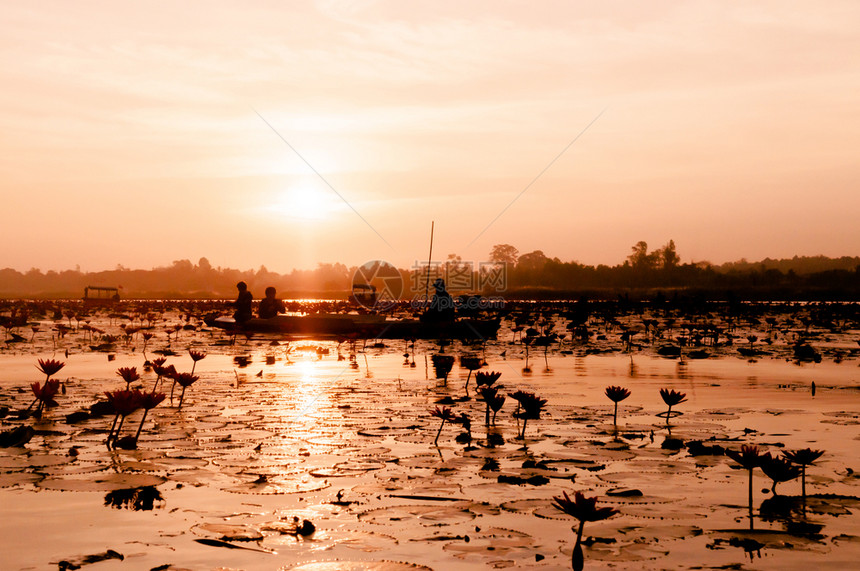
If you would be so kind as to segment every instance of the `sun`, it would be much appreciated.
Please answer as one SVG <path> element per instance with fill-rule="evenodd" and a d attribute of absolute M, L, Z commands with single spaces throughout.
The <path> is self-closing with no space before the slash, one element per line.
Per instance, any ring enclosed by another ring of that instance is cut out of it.
<path fill-rule="evenodd" d="M 340 199 L 332 192 L 325 189 L 321 189 L 310 186 L 296 186 L 288 189 L 279 196 L 272 207 L 273 211 L 282 216 L 294 219 L 313 221 L 321 221 L 329 219 L 342 208 Z"/>

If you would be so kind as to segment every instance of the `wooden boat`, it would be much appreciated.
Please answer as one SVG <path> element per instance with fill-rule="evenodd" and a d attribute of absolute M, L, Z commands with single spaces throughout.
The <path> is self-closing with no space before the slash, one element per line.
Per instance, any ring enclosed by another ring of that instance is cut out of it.
<path fill-rule="evenodd" d="M 500 324 L 500 319 L 463 318 L 451 320 L 389 319 L 385 315 L 371 314 L 319 314 L 297 315 L 282 314 L 268 319 L 253 318 L 238 325 L 232 317 L 208 316 L 204 321 L 208 326 L 239 332 L 272 333 L 309 337 L 313 336 L 326 337 L 348 337 L 370 339 L 482 339 L 495 338 Z"/>
<path fill-rule="evenodd" d="M 85 306 L 107 306 L 112 305 L 120 301 L 119 290 L 115 287 L 89 286 L 84 288 L 84 295 L 82 299 Z"/>

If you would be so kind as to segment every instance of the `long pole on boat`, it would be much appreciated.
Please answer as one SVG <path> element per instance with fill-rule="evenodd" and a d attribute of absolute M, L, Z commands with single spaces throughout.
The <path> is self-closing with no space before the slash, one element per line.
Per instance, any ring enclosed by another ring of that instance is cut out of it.
<path fill-rule="evenodd" d="M 430 246 L 430 250 L 428 260 L 427 278 L 425 288 L 425 312 L 429 307 L 429 286 L 430 274 L 432 259 L 432 255 L 433 241 L 435 221 L 431 221 L 431 229 Z"/>

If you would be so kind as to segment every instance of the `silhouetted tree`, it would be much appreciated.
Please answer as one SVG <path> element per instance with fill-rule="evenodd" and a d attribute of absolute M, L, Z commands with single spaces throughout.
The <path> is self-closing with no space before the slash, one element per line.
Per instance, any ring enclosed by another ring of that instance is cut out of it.
<path fill-rule="evenodd" d="M 489 255 L 489 261 L 494 263 L 505 264 L 512 266 L 517 263 L 518 255 L 518 249 L 512 245 L 506 244 L 495 244 L 493 247 Z"/>
<path fill-rule="evenodd" d="M 542 270 L 549 260 L 549 259 L 540 249 L 532 252 L 519 256 L 517 263 L 517 269 L 524 272 L 534 272 Z"/>
<path fill-rule="evenodd" d="M 658 250 L 659 260 L 661 267 L 666 270 L 670 270 L 678 266 L 680 259 L 677 253 L 674 241 L 670 239 L 670 241 L 662 248 Z"/>
<path fill-rule="evenodd" d="M 648 244 L 644 241 L 640 241 L 632 247 L 632 253 L 628 258 L 630 265 L 635 269 L 640 270 L 653 268 L 656 264 L 659 255 L 657 252 L 648 254 Z"/>

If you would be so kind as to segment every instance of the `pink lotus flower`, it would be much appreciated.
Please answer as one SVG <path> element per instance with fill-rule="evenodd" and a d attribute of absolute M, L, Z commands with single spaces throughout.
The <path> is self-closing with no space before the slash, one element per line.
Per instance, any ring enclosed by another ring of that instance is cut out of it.
<path fill-rule="evenodd" d="M 51 359 L 44 360 L 39 358 L 37 367 L 49 378 L 60 370 L 64 367 L 65 363 L 57 360 Z"/>
<path fill-rule="evenodd" d="M 38 381 L 31 384 L 31 388 L 34 395 L 39 404 L 34 416 L 40 417 L 43 408 L 52 408 L 58 406 L 57 402 L 54 398 L 59 391 L 60 383 L 58 380 L 46 380 L 43 387 Z"/>
<path fill-rule="evenodd" d="M 138 389 L 122 389 L 124 390 L 109 391 L 105 393 L 116 414 L 108 435 L 107 444 L 109 449 L 115 443 L 121 430 L 123 424 L 126 417 L 135 411 L 142 407 L 143 393 Z M 116 420 L 121 419 L 118 426 Z"/>
<path fill-rule="evenodd" d="M 205 358 L 207 354 L 201 351 L 193 350 L 189 350 L 189 354 L 193 361 L 193 364 L 191 374 L 194 374 L 196 363 L 201 360 Z"/>
<path fill-rule="evenodd" d="M 182 392 L 180 396 L 180 400 L 178 408 L 181 408 L 183 401 L 186 388 L 190 386 L 199 379 L 199 376 L 194 375 L 190 373 L 178 373 L 174 378 L 175 382 L 182 386 Z"/>
<path fill-rule="evenodd" d="M 126 382 L 127 388 L 131 383 L 136 381 L 140 379 L 140 375 L 137 371 L 136 367 L 121 367 L 116 371 L 119 376 Z"/>

